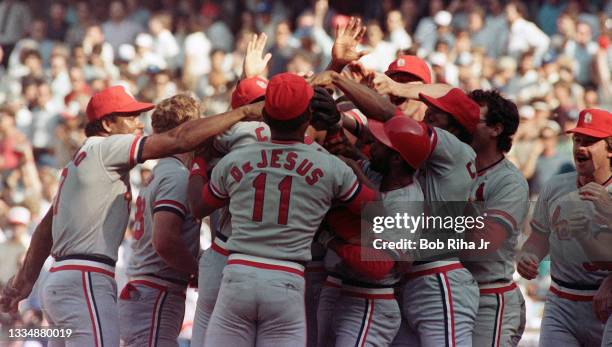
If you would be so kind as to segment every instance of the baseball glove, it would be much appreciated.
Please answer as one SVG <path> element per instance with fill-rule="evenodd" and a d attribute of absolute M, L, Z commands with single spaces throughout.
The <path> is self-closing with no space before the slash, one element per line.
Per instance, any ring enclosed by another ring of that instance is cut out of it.
<path fill-rule="evenodd" d="M 340 119 L 340 114 L 336 107 L 336 103 L 330 93 L 324 87 L 314 87 L 314 94 L 310 102 L 312 114 L 311 124 L 317 131 L 328 130 L 337 126 Z"/>

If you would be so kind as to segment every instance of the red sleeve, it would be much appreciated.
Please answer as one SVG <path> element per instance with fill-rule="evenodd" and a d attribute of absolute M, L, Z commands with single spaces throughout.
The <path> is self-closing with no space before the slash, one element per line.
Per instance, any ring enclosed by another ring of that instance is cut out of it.
<path fill-rule="evenodd" d="M 348 241 L 354 237 L 359 237 L 361 226 L 360 216 L 350 211 L 346 208 L 341 206 L 330 210 L 325 217 L 325 221 L 328 227 L 339 237 L 344 241 Z"/>
<path fill-rule="evenodd" d="M 369 202 L 375 201 L 377 197 L 377 192 L 364 185 L 360 183 L 357 192 L 346 202 L 346 206 L 349 211 L 357 215 L 361 215 L 361 209 L 363 204 Z"/>
<path fill-rule="evenodd" d="M 362 275 L 374 280 L 380 280 L 392 270 L 395 264 L 391 256 L 384 251 L 359 246 L 351 244 L 343 244 L 333 249 L 345 263 L 355 271 Z M 367 259 L 377 259 L 375 260 L 361 260 L 362 256 Z"/>
<path fill-rule="evenodd" d="M 204 205 L 209 206 L 216 208 L 219 208 L 225 206 L 228 200 L 229 199 L 221 197 L 214 193 L 213 188 L 212 190 L 211 186 L 209 182 L 202 190 L 202 201 Z"/>

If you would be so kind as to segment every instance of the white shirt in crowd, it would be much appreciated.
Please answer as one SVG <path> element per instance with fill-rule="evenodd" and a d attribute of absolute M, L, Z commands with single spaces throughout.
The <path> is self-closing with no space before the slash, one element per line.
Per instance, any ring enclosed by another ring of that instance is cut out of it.
<path fill-rule="evenodd" d="M 550 38 L 540 29 L 533 23 L 521 18 L 519 18 L 512 23 L 509 34 L 507 50 L 510 55 L 517 59 L 520 58 L 520 55 L 531 48 L 535 48 L 535 53 L 534 58 L 537 65 L 539 65 L 541 58 L 548 49 L 550 42 Z"/>

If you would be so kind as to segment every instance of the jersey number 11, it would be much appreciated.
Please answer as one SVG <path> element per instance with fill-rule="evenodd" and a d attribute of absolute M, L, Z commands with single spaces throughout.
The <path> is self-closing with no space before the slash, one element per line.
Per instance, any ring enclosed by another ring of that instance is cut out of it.
<path fill-rule="evenodd" d="M 292 181 L 293 176 L 286 176 L 279 182 L 278 187 L 280 195 L 277 224 L 287 225 L 290 200 Z M 263 212 L 265 197 L 265 192 L 267 173 L 260 173 L 253 181 L 252 185 L 255 189 L 254 203 L 253 208 L 252 220 L 258 222 L 262 221 Z"/>

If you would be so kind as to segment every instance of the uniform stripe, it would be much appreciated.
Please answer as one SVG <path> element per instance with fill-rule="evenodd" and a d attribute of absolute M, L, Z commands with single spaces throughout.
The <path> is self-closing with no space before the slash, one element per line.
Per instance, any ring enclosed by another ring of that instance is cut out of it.
<path fill-rule="evenodd" d="M 165 207 L 171 207 L 175 208 L 179 210 L 184 214 L 186 214 L 187 210 L 185 206 L 179 202 L 172 200 L 167 199 L 163 200 L 159 200 L 154 203 L 153 207 L 155 208 L 164 206 Z"/>
<path fill-rule="evenodd" d="M 227 195 L 220 192 L 220 190 L 211 183 L 209 181 L 208 185 L 211 192 L 214 196 L 221 200 L 226 199 L 227 197 Z"/>
<path fill-rule="evenodd" d="M 75 265 L 65 265 L 61 266 L 54 266 L 48 271 L 53 272 L 71 270 L 75 270 L 85 272 L 94 272 L 103 274 L 109 276 L 114 277 L 114 272 L 107 271 L 107 270 L 94 267 Z"/>
<path fill-rule="evenodd" d="M 130 147 L 129 156 L 129 162 L 130 166 L 132 166 L 136 165 L 137 161 L 137 153 L 138 153 L 137 149 L 138 145 L 140 142 L 141 136 L 136 136 L 133 141 Z"/>
<path fill-rule="evenodd" d="M 153 307 L 153 311 L 151 320 L 151 324 L 149 334 L 149 342 L 148 346 L 152 347 L 157 345 L 158 340 L 159 328 L 159 322 L 161 315 L 162 308 L 167 292 L 166 290 L 160 290 Z"/>
<path fill-rule="evenodd" d="M 95 304 L 95 300 L 93 300 L 93 292 L 91 286 L 91 278 L 89 273 L 82 271 L 82 282 L 83 290 L 90 318 L 92 324 L 92 328 L 95 345 L 95 347 L 103 347 L 103 341 L 101 335 L 101 330 L 99 322 L 99 318 L 96 305 Z"/>
<path fill-rule="evenodd" d="M 504 303 L 504 294 L 498 293 L 500 294 L 496 294 L 497 306 L 494 327 L 494 332 L 492 344 L 492 347 L 499 347 L 501 338 L 501 329 L 503 321 Z"/>
<path fill-rule="evenodd" d="M 358 190 L 359 186 L 359 180 L 355 180 L 350 189 L 344 194 L 339 197 L 339 200 L 343 201 L 350 200 Z"/>
<path fill-rule="evenodd" d="M 454 320 L 454 315 L 452 301 L 452 295 L 450 289 L 450 287 L 446 273 L 438 273 L 437 276 L 439 286 L 441 293 L 441 297 L 442 301 L 444 318 L 445 334 L 445 346 L 450 347 L 455 347 Z"/>
<path fill-rule="evenodd" d="M 146 141 L 148 137 L 147 138 L 146 136 L 142 138 L 138 146 L 136 157 L 136 162 L 138 163 L 142 163 L 142 155 L 145 144 Z"/>
<path fill-rule="evenodd" d="M 364 314 L 362 318 L 361 324 L 358 332 L 355 347 L 360 347 L 364 345 L 367 338 L 367 334 L 372 320 L 372 316 L 374 305 L 374 301 L 369 299 L 365 300 Z"/>

